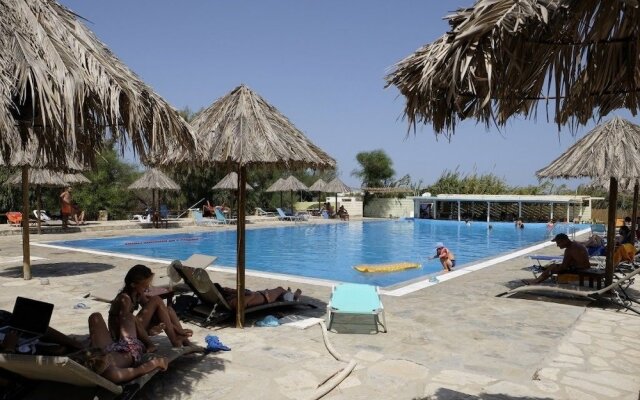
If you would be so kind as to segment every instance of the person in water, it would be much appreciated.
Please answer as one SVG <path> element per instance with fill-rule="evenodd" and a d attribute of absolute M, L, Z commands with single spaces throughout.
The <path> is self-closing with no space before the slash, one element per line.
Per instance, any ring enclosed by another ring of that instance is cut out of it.
<path fill-rule="evenodd" d="M 456 264 L 455 256 L 453 252 L 446 248 L 442 242 L 438 242 L 436 245 L 436 254 L 431 259 L 439 258 L 442 265 L 443 270 L 447 272 L 452 271 Z"/>

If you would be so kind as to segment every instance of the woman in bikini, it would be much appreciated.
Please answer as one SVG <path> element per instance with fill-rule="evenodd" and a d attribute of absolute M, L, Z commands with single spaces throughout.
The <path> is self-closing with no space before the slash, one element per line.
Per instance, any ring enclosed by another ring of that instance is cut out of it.
<path fill-rule="evenodd" d="M 267 289 L 259 291 L 253 291 L 246 289 L 244 298 L 246 307 L 252 307 L 284 300 L 289 301 L 297 301 L 302 293 L 300 289 L 298 289 L 292 293 L 290 288 L 285 289 L 281 287 L 277 287 L 273 289 Z M 237 310 L 237 290 L 231 288 L 223 287 L 216 283 L 214 283 L 223 296 L 233 310 Z"/>
<path fill-rule="evenodd" d="M 168 360 L 163 357 L 157 357 L 143 363 L 141 361 L 143 354 L 149 351 L 137 336 L 138 326 L 136 318 L 130 313 L 121 314 L 118 323 L 122 335 L 120 339 L 114 341 L 101 314 L 93 313 L 89 318 L 89 329 L 92 348 L 74 355 L 73 358 L 111 381 L 115 383 L 127 382 L 154 370 L 158 368 L 164 371 L 168 366 Z"/>
<path fill-rule="evenodd" d="M 187 346 L 191 344 L 188 339 L 193 334 L 191 330 L 182 328 L 175 312 L 171 307 L 167 307 L 159 296 L 149 296 L 145 294 L 152 282 L 154 274 L 149 268 L 143 265 L 136 265 L 128 271 L 124 281 L 125 286 L 113 301 L 109 313 L 109 330 L 114 340 L 129 336 L 120 322 L 129 315 L 133 316 L 133 312 L 139 307 L 142 307 L 135 317 L 136 337 L 151 351 L 156 350 L 149 338 L 150 335 L 154 335 L 164 331 L 174 347 Z"/>

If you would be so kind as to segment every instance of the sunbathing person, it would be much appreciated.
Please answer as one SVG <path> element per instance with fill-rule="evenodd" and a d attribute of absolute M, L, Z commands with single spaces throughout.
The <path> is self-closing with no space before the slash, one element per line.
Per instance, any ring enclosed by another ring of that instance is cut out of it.
<path fill-rule="evenodd" d="M 252 307 L 264 304 L 273 303 L 277 301 L 297 301 L 302 293 L 300 289 L 297 289 L 293 294 L 290 288 L 285 289 L 281 287 L 279 287 L 272 289 L 267 289 L 259 291 L 253 291 L 245 289 L 245 307 Z M 214 283 L 229 305 L 233 310 L 237 310 L 237 290 L 232 288 L 222 287 L 218 284 Z"/>
<path fill-rule="evenodd" d="M 203 205 L 203 217 L 213 217 L 215 212 L 215 207 L 211 205 L 211 203 L 207 200 L 206 204 Z"/>
<path fill-rule="evenodd" d="M 563 233 L 559 233 L 552 240 L 560 249 L 564 249 L 564 256 L 561 264 L 553 263 L 546 268 L 536 279 L 523 280 L 523 283 L 528 284 L 538 284 L 549 278 L 551 275 L 563 272 L 569 272 L 579 270 L 589 269 L 591 267 L 588 253 L 586 248 L 583 244 L 570 240 L 568 236 Z"/>
<path fill-rule="evenodd" d="M 127 331 L 119 322 L 131 315 L 140 306 L 140 310 L 135 317 L 137 338 L 152 351 L 153 349 L 149 336 L 165 332 L 174 347 L 178 347 L 190 345 L 188 338 L 194 333 L 188 329 L 183 329 L 173 308 L 167 307 L 161 298 L 157 296 L 149 296 L 145 294 L 152 282 L 154 274 L 149 268 L 143 265 L 136 265 L 130 269 L 125 277 L 125 286 L 113 301 L 109 313 L 109 329 L 115 341 L 127 336 Z"/>
<path fill-rule="evenodd" d="M 138 329 L 138 320 L 130 313 L 123 313 L 119 315 L 118 322 L 121 338 L 114 342 L 101 313 L 93 313 L 89 318 L 89 331 L 92 348 L 77 354 L 72 357 L 97 373 L 115 383 L 124 383 L 148 373 L 158 368 L 164 371 L 168 366 L 168 360 L 163 357 L 154 358 L 141 364 L 142 355 L 148 350 L 137 335 Z"/>

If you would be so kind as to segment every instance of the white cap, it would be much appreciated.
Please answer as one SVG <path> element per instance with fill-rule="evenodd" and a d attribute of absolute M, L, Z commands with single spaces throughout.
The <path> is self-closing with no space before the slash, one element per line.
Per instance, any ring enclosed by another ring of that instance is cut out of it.
<path fill-rule="evenodd" d="M 445 247 L 443 243 L 441 242 L 437 242 L 435 246 L 436 249 Z"/>

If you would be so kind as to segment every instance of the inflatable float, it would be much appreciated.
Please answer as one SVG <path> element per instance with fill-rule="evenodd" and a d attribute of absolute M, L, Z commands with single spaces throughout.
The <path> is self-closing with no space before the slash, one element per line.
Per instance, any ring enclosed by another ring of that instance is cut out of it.
<path fill-rule="evenodd" d="M 365 265 L 359 265 L 352 267 L 360 272 L 375 273 L 380 273 L 401 271 L 403 270 L 417 268 L 421 267 L 421 263 L 409 262 L 400 262 L 396 263 L 377 264 Z"/>

